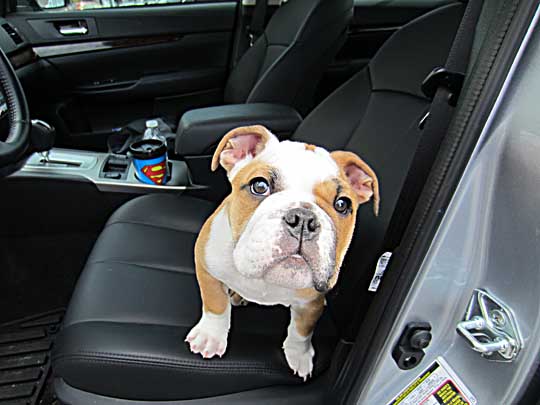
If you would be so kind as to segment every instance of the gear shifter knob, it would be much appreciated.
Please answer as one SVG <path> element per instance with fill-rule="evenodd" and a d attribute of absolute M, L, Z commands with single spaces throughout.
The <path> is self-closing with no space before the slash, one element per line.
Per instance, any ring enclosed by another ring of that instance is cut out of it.
<path fill-rule="evenodd" d="M 35 119 L 32 120 L 31 139 L 31 147 L 34 152 L 47 152 L 53 147 L 55 140 L 56 131 L 52 126 L 45 122 L 40 120 Z"/>

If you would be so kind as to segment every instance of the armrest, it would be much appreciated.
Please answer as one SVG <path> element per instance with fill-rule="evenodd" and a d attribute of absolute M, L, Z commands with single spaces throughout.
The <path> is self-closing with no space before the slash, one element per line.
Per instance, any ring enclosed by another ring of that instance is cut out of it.
<path fill-rule="evenodd" d="M 259 103 L 251 104 L 238 104 L 196 109 L 184 113 L 179 123 L 176 136 L 175 149 L 177 154 L 184 156 L 210 154 L 224 134 L 235 127 L 259 124 L 265 126 L 281 139 L 290 137 L 303 119 L 296 110 L 288 106 L 277 104 Z"/>

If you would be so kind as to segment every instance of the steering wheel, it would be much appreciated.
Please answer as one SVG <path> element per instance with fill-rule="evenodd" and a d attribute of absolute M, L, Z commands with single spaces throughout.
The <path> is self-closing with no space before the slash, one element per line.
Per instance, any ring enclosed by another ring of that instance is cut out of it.
<path fill-rule="evenodd" d="M 0 89 L 4 95 L 8 110 L 9 131 L 7 136 L 4 141 L 0 141 L 0 169 L 10 166 L 18 162 L 22 157 L 28 146 L 30 141 L 31 123 L 28 107 L 23 89 L 9 60 L 5 53 L 0 48 Z M 6 135 L 0 134 L 0 140 Z"/>

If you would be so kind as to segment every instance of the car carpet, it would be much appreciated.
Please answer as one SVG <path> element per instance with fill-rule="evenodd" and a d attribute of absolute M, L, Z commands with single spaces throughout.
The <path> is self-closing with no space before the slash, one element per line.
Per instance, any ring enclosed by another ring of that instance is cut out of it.
<path fill-rule="evenodd" d="M 25 317 L 67 306 L 77 280 L 94 243 L 97 238 L 97 234 L 90 232 L 72 232 L 68 233 L 41 234 L 5 237 L 0 237 L 0 324 Z"/>
<path fill-rule="evenodd" d="M 63 308 L 0 325 L 0 405 L 28 405 L 41 404 L 48 405 L 56 403 L 50 382 L 51 357 L 50 352 L 64 313 Z"/>

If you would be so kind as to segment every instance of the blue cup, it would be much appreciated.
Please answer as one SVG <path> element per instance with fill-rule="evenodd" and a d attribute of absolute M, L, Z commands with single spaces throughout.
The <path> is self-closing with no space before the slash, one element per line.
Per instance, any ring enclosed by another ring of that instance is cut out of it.
<path fill-rule="evenodd" d="M 131 144 L 129 150 L 135 170 L 135 174 L 138 180 L 144 183 L 154 185 L 166 185 L 168 178 L 167 151 L 167 147 L 161 140 L 155 139 L 148 139 L 135 142 Z"/>

